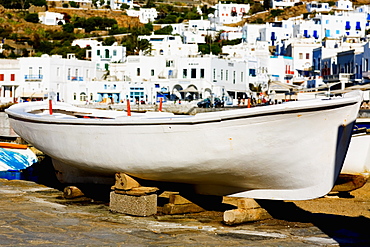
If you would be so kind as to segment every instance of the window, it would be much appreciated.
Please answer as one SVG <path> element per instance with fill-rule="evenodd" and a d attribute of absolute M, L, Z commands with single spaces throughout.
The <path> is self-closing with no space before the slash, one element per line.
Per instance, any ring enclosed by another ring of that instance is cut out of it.
<path fill-rule="evenodd" d="M 303 53 L 299 53 L 299 59 L 303 59 Z"/>
<path fill-rule="evenodd" d="M 75 69 L 75 75 L 77 78 L 78 74 L 78 69 Z"/>
<path fill-rule="evenodd" d="M 4 81 L 4 74 L 0 74 L 0 81 Z"/>
<path fill-rule="evenodd" d="M 97 50 L 97 56 L 100 56 L 100 50 Z"/>
<path fill-rule="evenodd" d="M 244 74 L 245 73 L 241 72 L 241 80 L 240 78 L 241 82 L 243 82 Z"/>
<path fill-rule="evenodd" d="M 229 70 L 226 70 L 225 80 L 227 81 L 229 79 L 228 76 L 229 72 L 228 74 Z"/>
<path fill-rule="evenodd" d="M 117 50 L 113 50 L 113 56 L 117 56 Z"/>
<path fill-rule="evenodd" d="M 137 76 L 140 76 L 140 68 L 137 68 Z"/>
<path fill-rule="evenodd" d="M 166 67 L 173 67 L 174 65 L 174 61 L 172 60 L 167 60 L 166 63 Z"/>
<path fill-rule="evenodd" d="M 216 80 L 216 69 L 213 69 L 213 79 Z"/>
<path fill-rule="evenodd" d="M 42 67 L 39 67 L 38 74 L 41 75 L 42 75 Z"/>
<path fill-rule="evenodd" d="M 204 78 L 205 74 L 205 73 L 204 69 L 200 69 L 200 78 Z"/>
<path fill-rule="evenodd" d="M 310 58 L 310 54 L 308 53 L 306 53 L 306 59 L 309 59 Z"/>
<path fill-rule="evenodd" d="M 86 93 L 82 92 L 80 94 L 80 101 L 86 101 L 87 98 Z"/>
<path fill-rule="evenodd" d="M 183 78 L 187 78 L 187 69 L 183 69 Z"/>
<path fill-rule="evenodd" d="M 78 99 L 77 98 L 77 96 L 75 92 L 73 96 L 74 100 Z"/>
<path fill-rule="evenodd" d="M 221 69 L 221 80 L 223 80 L 223 69 Z"/>
<path fill-rule="evenodd" d="M 61 68 L 57 67 L 57 76 L 61 75 L 60 74 L 60 69 Z"/>
<path fill-rule="evenodd" d="M 154 69 L 151 69 L 151 76 L 154 76 Z"/>
<path fill-rule="evenodd" d="M 110 58 L 110 54 L 109 49 L 105 49 L 105 58 Z"/>
<path fill-rule="evenodd" d="M 196 70 L 197 69 L 193 68 L 191 70 L 191 78 L 196 78 Z"/>
<path fill-rule="evenodd" d="M 94 100 L 93 99 L 93 95 L 94 94 L 90 93 L 90 101 Z"/>
<path fill-rule="evenodd" d="M 69 68 L 68 67 L 68 71 L 67 74 L 68 72 L 68 77 L 70 77 L 71 73 L 71 69 Z"/>
<path fill-rule="evenodd" d="M 10 76 L 10 80 L 13 81 L 15 81 L 15 74 L 11 74 Z"/>
<path fill-rule="evenodd" d="M 249 75 L 255 77 L 256 75 L 256 69 L 249 69 Z"/>
<path fill-rule="evenodd" d="M 236 79 L 235 81 L 236 77 L 236 73 L 237 72 L 233 71 L 233 84 L 237 83 L 236 82 Z"/>

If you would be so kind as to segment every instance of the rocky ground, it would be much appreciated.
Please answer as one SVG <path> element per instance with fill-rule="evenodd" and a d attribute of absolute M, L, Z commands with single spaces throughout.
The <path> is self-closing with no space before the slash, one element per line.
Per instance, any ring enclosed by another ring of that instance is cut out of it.
<path fill-rule="evenodd" d="M 49 178 L 39 178 L 37 183 L 24 180 L 12 180 L 0 179 L 0 242 L 2 246 L 111 246 L 257 246 L 370 246 L 370 239 L 368 231 L 370 224 L 370 183 L 359 189 L 343 195 L 332 194 L 318 199 L 302 201 L 278 201 L 258 200 L 258 203 L 270 213 L 272 217 L 264 220 L 229 226 L 223 223 L 223 210 L 216 208 L 212 201 L 205 198 L 203 203 L 208 204 L 208 210 L 204 212 L 172 215 L 165 215 L 159 211 L 156 215 L 147 217 L 135 217 L 109 211 L 108 189 L 101 187 L 87 187 L 83 189 L 85 196 L 72 199 L 67 199 L 63 197 L 62 187 Z"/>

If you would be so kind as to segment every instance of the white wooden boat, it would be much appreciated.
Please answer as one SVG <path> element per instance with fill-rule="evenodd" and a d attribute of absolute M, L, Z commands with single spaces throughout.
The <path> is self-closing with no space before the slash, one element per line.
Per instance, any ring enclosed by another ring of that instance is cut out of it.
<path fill-rule="evenodd" d="M 104 177 L 113 180 L 115 172 L 122 172 L 138 178 L 157 181 L 183 183 L 194 185 L 197 193 L 206 194 L 268 199 L 291 200 L 302 200 L 323 196 L 331 190 L 342 167 L 362 98 L 361 92 L 355 91 L 338 98 L 326 99 L 315 99 L 262 107 L 202 113 L 191 116 L 157 112 L 150 112 L 128 116 L 125 112 L 107 111 L 80 108 L 60 103 L 55 103 L 50 116 L 47 102 L 29 102 L 15 105 L 6 110 L 12 127 L 18 135 L 52 158 L 54 166 L 59 172 L 59 179 L 67 183 L 82 182 L 104 182 Z"/>
<path fill-rule="evenodd" d="M 370 174 L 370 135 L 369 130 L 365 129 L 355 131 L 351 139 L 351 141 L 345 160 L 343 167 L 341 172 L 349 174 Z"/>

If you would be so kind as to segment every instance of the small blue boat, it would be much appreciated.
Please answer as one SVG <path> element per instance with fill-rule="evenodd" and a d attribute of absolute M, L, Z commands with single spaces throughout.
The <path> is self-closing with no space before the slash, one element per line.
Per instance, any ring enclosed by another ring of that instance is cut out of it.
<path fill-rule="evenodd" d="M 36 156 L 30 149 L 26 148 L 27 149 L 19 148 L 0 148 L 0 178 L 13 179 L 21 179 L 21 171 L 33 165 L 38 161 Z"/>

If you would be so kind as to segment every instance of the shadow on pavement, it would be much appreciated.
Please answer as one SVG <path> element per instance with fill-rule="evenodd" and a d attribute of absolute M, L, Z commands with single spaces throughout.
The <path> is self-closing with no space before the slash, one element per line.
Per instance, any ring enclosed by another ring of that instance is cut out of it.
<path fill-rule="evenodd" d="M 338 215 L 318 213 L 312 213 L 304 210 L 295 205 L 293 202 L 263 200 L 255 200 L 264 208 L 268 211 L 273 218 L 291 222 L 311 223 L 339 243 L 340 246 L 370 246 L 370 239 L 369 235 L 370 223 L 370 219 L 362 216 L 358 217 L 351 217 Z"/>

